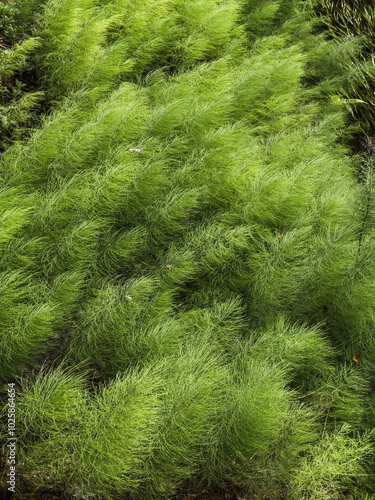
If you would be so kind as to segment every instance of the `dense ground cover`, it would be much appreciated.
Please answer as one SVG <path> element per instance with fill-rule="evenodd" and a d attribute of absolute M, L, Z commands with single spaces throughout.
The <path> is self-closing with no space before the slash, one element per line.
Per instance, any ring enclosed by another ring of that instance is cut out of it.
<path fill-rule="evenodd" d="M 0 375 L 4 385 L 17 381 L 17 485 L 20 497 L 45 489 L 78 498 L 170 498 L 180 487 L 240 485 L 245 493 L 257 484 L 265 495 L 299 499 L 371 498 L 374 491 L 374 330 L 375 252 L 372 198 L 372 157 L 351 156 L 346 145 L 348 111 L 339 91 L 353 80 L 350 59 L 360 51 L 357 40 L 332 41 L 317 30 L 310 3 L 294 1 L 186 0 L 48 0 L 39 21 L 38 75 L 51 111 L 28 138 L 9 147 L 2 156 L 0 203 L 2 220 L 0 286 L 1 301 Z M 0 430 L 5 444 L 6 423 Z"/>

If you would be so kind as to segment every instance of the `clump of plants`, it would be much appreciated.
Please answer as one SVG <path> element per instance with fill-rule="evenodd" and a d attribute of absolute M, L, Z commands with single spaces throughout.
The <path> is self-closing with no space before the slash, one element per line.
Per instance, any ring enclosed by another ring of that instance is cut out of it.
<path fill-rule="evenodd" d="M 29 136 L 8 148 L 2 156 L 0 295 L 1 388 L 14 379 L 17 393 L 20 480 L 23 498 L 46 491 L 81 498 L 172 498 L 178 488 L 232 486 L 246 492 L 261 482 L 265 491 L 282 491 L 286 498 L 342 498 L 352 490 L 363 496 L 373 494 L 375 400 L 372 369 L 375 358 L 374 326 L 375 252 L 370 203 L 356 177 L 360 162 L 341 144 L 349 114 L 340 95 L 342 85 L 352 77 L 350 67 L 342 69 L 359 47 L 355 43 L 332 40 L 314 30 L 313 12 L 307 4 L 293 1 L 226 1 L 144 0 L 49 0 L 40 21 L 40 70 L 55 107 Z"/>
<path fill-rule="evenodd" d="M 342 89 L 341 94 L 346 101 L 351 112 L 354 121 L 358 123 L 362 133 L 372 136 L 374 135 L 375 107 L 374 91 L 375 73 L 374 63 L 375 47 L 374 40 L 375 18 L 375 3 L 371 0 L 319 0 L 316 4 L 316 11 L 321 18 L 326 29 L 332 38 L 339 40 L 357 39 L 361 45 L 361 49 L 357 56 L 349 63 L 356 68 L 349 84 Z"/>
<path fill-rule="evenodd" d="M 35 126 L 38 120 L 38 114 L 41 110 L 41 102 L 44 94 L 38 88 L 35 72 L 35 68 L 32 58 L 40 44 L 39 40 L 36 36 L 38 31 L 34 11 L 36 3 L 31 1 L 21 2 L 11 0 L 7 2 L 0 2 L 0 130 L 0 150 L 4 149 L 9 140 L 19 139 L 27 128 Z"/>

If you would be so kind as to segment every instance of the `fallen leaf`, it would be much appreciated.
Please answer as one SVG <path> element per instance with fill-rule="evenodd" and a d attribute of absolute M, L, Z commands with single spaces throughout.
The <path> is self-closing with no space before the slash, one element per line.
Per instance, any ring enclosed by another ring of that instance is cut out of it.
<path fill-rule="evenodd" d="M 356 362 L 358 363 L 361 359 L 363 357 L 359 354 L 358 353 L 354 354 L 352 359 Z"/>
<path fill-rule="evenodd" d="M 278 238 L 281 239 L 282 233 L 278 230 L 276 230 L 275 233 Z"/>

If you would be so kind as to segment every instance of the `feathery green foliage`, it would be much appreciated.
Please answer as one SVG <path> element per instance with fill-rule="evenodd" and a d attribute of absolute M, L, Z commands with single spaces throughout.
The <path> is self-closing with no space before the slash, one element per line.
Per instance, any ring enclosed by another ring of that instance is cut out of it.
<path fill-rule="evenodd" d="M 34 33 L 28 25 L 31 11 L 35 5 L 31 0 L 25 2 L 10 1 L 5 3 L 0 2 L 0 106 L 0 149 L 4 149 L 9 137 L 18 138 L 22 132 L 22 125 L 30 123 L 36 118 L 32 116 L 33 109 L 37 108 L 44 94 L 40 91 L 31 91 L 25 87 L 23 74 L 31 69 L 30 58 L 40 45 L 39 37 L 25 38 L 26 32 Z M 19 31 L 24 31 L 21 37 Z"/>
<path fill-rule="evenodd" d="M 372 0 L 368 1 L 358 0 L 317 0 L 316 5 L 316 10 L 319 16 L 323 16 L 324 26 L 332 37 L 341 40 L 357 38 L 361 43 L 361 52 L 352 60 L 351 65 L 356 65 L 356 70 L 349 84 L 342 89 L 341 94 L 348 104 L 353 118 L 358 121 L 361 128 L 366 134 L 372 134 L 375 114 L 375 105 L 372 87 L 375 77 L 375 73 L 373 59 L 375 46 L 373 41 L 375 24 L 374 10 L 375 4 Z"/>
<path fill-rule="evenodd" d="M 342 494 L 345 489 L 353 492 L 353 485 L 364 476 L 366 476 L 366 469 L 364 465 L 372 449 L 372 445 L 368 435 L 360 437 L 350 437 L 350 428 L 344 427 L 329 435 L 324 435 L 319 443 L 312 451 L 311 456 L 301 460 L 297 469 L 293 471 L 293 478 L 290 485 L 291 498 L 306 499 L 314 498 L 322 500 L 328 498 L 337 499 L 342 498 Z"/>
<path fill-rule="evenodd" d="M 5 307 L 0 315 L 1 381 L 17 380 L 18 421 L 22 463 L 21 477 L 29 477 L 30 490 L 40 492 L 44 488 L 78 497 L 170 498 L 177 487 L 234 484 L 249 489 L 260 476 L 266 487 L 276 484 L 291 498 L 338 498 L 352 487 L 364 495 L 372 493 L 371 470 L 375 459 L 370 428 L 375 424 L 373 370 L 375 356 L 373 291 L 375 266 L 372 221 L 372 169 L 365 167 L 366 182 L 359 185 L 355 175 L 363 160 L 350 157 L 342 144 L 349 115 L 340 96 L 342 84 L 354 77 L 348 61 L 358 49 L 357 43 L 333 41 L 316 32 L 311 6 L 290 0 L 264 2 L 163 0 L 130 2 L 106 0 L 48 0 L 40 20 L 40 69 L 52 111 L 29 137 L 7 149 L 1 159 L 2 190 L 0 196 L 3 223 L 0 291 Z M 357 352 L 362 358 L 358 364 L 352 358 Z"/>

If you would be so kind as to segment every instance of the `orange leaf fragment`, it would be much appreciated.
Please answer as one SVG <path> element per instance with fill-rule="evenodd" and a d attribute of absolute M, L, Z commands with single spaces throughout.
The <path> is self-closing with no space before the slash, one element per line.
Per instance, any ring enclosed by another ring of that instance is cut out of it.
<path fill-rule="evenodd" d="M 358 363 L 361 360 L 362 356 L 360 354 L 356 353 L 354 354 L 352 359 L 356 362 Z"/>

